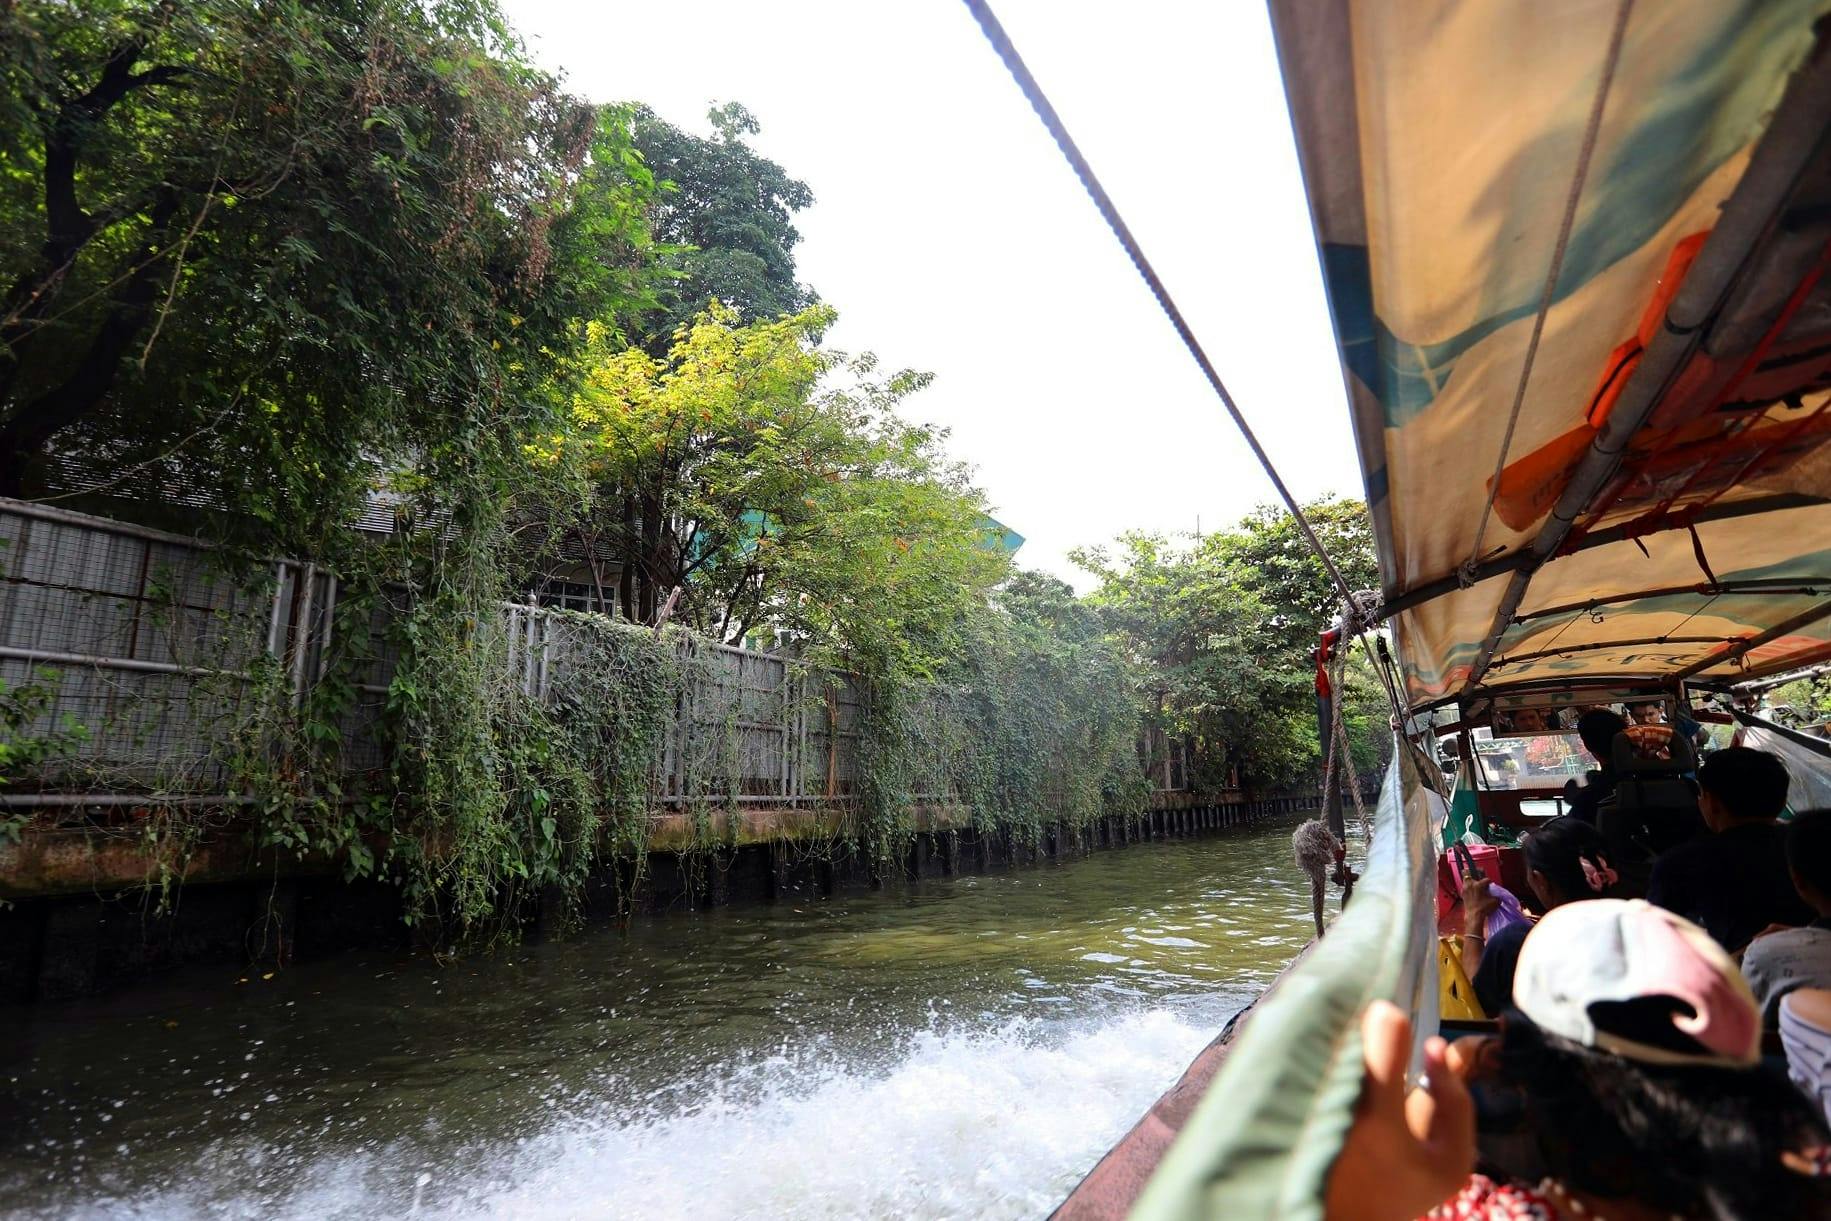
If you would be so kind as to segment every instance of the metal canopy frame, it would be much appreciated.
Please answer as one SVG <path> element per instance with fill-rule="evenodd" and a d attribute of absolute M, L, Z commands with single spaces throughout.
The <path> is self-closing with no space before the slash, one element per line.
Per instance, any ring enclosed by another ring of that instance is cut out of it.
<path fill-rule="evenodd" d="M 1831 500 L 1801 493 L 1783 493 L 1770 496 L 1710 506 L 1702 511 L 1669 514 L 1662 525 L 1650 528 L 1633 522 L 1586 533 L 1581 539 L 1568 542 L 1554 559 L 1617 543 L 1711 522 L 1830 504 Z M 1519 551 L 1478 564 L 1469 571 L 1466 581 L 1461 573 L 1438 578 L 1413 587 L 1386 600 L 1372 614 L 1376 623 L 1486 580 L 1516 572 L 1526 566 L 1530 557 L 1528 551 Z"/>
<path fill-rule="evenodd" d="M 1604 607 L 1651 598 L 1689 594 L 1710 598 L 1729 596 L 1817 596 L 1831 591 L 1831 579 L 1815 580 L 1808 578 L 1758 578 L 1741 581 L 1710 582 L 1662 587 L 1562 604 L 1518 615 L 1511 622 L 1516 625 L 1569 613 L 1591 612 Z"/>
<path fill-rule="evenodd" d="M 1626 648 L 1660 646 L 1671 644 L 1725 644 L 1735 639 L 1718 636 L 1682 636 L 1672 635 L 1585 643 L 1554 649 L 1497 657 L 1491 663 L 1489 669 L 1541 659 Z"/>
<path fill-rule="evenodd" d="M 1698 348 L 1743 270 L 1772 231 L 1799 182 L 1825 146 L 1831 125 L 1831 43 L 1821 34 L 1805 64 L 1796 72 L 1716 223 L 1666 309 L 1662 323 L 1629 376 L 1614 407 L 1536 535 L 1526 546 L 1392 596 L 1376 612 L 1381 620 L 1497 576 L 1510 578 L 1460 691 L 1413 709 L 1435 708 L 1495 689 L 1484 682 L 1493 667 L 1561 653 L 1664 643 L 1718 643 L 1721 649 L 1677 672 L 1654 676 L 1620 676 L 1620 681 L 1683 682 L 1810 623 L 1831 616 L 1831 601 L 1748 638 L 1652 638 L 1495 659 L 1506 631 L 1518 622 L 1663 594 L 1821 592 L 1810 578 L 1787 578 L 1783 584 L 1709 582 L 1702 586 L 1672 587 L 1567 604 L 1519 615 L 1533 577 L 1547 562 L 1591 548 L 1702 523 L 1826 503 L 1825 499 L 1796 493 L 1666 512 L 1651 523 L 1644 517 L 1601 530 L 1578 530 L 1580 521 L 1606 509 L 1603 494 L 1625 460 L 1630 442 L 1643 428 Z M 1807 660 L 1796 656 L 1779 664 L 1795 668 Z M 1737 675 L 1738 683 L 1755 676 L 1752 672 Z"/>
<path fill-rule="evenodd" d="M 1463 691 L 1473 691 L 1486 673 L 1500 641 L 1516 615 L 1536 570 L 1558 554 L 1580 519 L 1597 508 L 1597 501 L 1624 461 L 1630 441 L 1642 429 L 1702 341 L 1705 331 L 1825 142 L 1831 119 L 1831 49 L 1821 34 L 1808 61 L 1794 78 L 1691 268 L 1667 306 L 1662 323 L 1624 385 L 1620 397 L 1510 579 L 1490 629 L 1473 662 Z"/>
<path fill-rule="evenodd" d="M 1746 655 L 1750 651 L 1808 625 L 1831 616 L 1831 601 L 1826 601 L 1752 636 L 1728 642 L 1722 651 L 1677 672 L 1674 677 L 1682 681 L 1713 667 Z M 1799 664 L 1796 659 L 1789 658 L 1780 663 L 1789 666 Z"/>

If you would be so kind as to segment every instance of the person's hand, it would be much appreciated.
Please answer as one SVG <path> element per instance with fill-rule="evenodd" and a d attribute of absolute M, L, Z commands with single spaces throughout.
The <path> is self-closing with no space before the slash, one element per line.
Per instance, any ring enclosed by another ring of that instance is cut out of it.
<path fill-rule="evenodd" d="M 1462 879 L 1461 895 L 1464 911 L 1464 924 L 1466 933 L 1478 935 L 1485 933 L 1487 919 L 1500 908 L 1500 898 L 1492 893 L 1492 884 L 1488 878 L 1479 872 L 1471 872 Z"/>
<path fill-rule="evenodd" d="M 1499 1075 L 1500 1039 L 1495 1035 L 1471 1035 L 1456 1040 L 1447 1047 L 1446 1058 L 1448 1066 L 1464 1084 L 1478 1082 Z"/>
<path fill-rule="evenodd" d="M 1751 941 L 1758 940 L 1771 934 L 1780 932 L 1791 931 L 1798 926 L 1777 922 L 1771 923 L 1755 934 Z"/>
<path fill-rule="evenodd" d="M 1414 1221 L 1458 1192 L 1466 1183 L 1475 1163 L 1475 1128 L 1473 1102 L 1444 1039 L 1434 1036 L 1425 1042 L 1426 1084 L 1407 1093 L 1406 1072 L 1411 1046 L 1410 1019 L 1388 1001 L 1370 1003 L 1361 1021 L 1366 1072 L 1354 1119 L 1326 1182 L 1325 1221 Z"/>

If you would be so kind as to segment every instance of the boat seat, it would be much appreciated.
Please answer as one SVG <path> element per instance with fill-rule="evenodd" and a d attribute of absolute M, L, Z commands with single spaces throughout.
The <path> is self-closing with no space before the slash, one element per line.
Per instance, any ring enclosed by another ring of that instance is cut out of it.
<path fill-rule="evenodd" d="M 1698 806 L 1696 782 L 1690 777 L 1698 763 L 1691 743 L 1665 726 L 1634 726 L 1616 736 L 1611 748 L 1611 768 L 1617 779 L 1613 793 L 1598 805 L 1597 827 L 1612 848 L 1627 897 L 1643 895 L 1654 858 L 1665 851 L 1706 833 Z"/>

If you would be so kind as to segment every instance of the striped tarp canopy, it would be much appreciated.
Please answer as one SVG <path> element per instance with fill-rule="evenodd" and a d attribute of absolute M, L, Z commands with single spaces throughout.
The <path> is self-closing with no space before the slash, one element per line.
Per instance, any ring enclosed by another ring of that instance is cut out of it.
<path fill-rule="evenodd" d="M 1831 55 L 1814 34 L 1827 0 L 1272 0 L 1273 17 L 1381 554 L 1383 594 L 1414 706 L 1533 684 L 1607 678 L 1722 685 L 1831 656 L 1831 294 L 1831 161 L 1824 138 L 1831 113 Z"/>

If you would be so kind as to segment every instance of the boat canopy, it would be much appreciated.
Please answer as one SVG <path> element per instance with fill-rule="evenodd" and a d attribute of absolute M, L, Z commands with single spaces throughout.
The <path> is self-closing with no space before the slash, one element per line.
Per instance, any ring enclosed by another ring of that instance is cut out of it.
<path fill-rule="evenodd" d="M 1496 702 L 1595 684 L 1612 692 L 1724 689 L 1831 657 L 1831 191 L 1831 52 L 1817 37 L 1830 0 L 1270 0 L 1272 18 L 1343 365 L 1381 564 L 1381 620 L 1391 627 L 1408 709 L 1478 723 Z M 1420 1035 L 1437 1026 L 1430 869 L 1446 803 L 1433 789 L 1435 764 L 1402 742 L 1379 806 L 1363 884 L 1322 942 L 1263 1000 L 1134 1210 L 1135 1218 L 1320 1217 L 1323 1186 L 1350 1120 L 1362 1070 L 1356 1017 L 1367 1000 L 1386 996 L 1412 1012 Z"/>
<path fill-rule="evenodd" d="M 1540 683 L 1628 679 L 1718 687 L 1831 657 L 1831 278 L 1831 165 L 1822 140 L 1831 111 L 1831 73 L 1813 27 L 1825 0 L 1542 0 L 1538 2 L 1278 0 L 1271 7 L 1378 539 L 1385 606 L 1414 708 Z"/>

